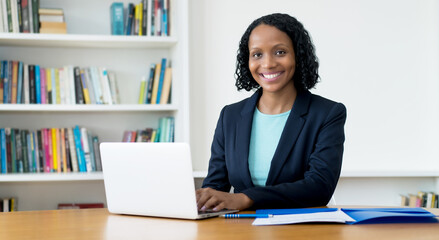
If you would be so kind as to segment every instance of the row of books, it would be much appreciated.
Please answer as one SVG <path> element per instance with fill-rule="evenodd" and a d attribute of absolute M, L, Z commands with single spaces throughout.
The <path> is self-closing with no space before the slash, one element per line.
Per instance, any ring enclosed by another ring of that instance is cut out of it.
<path fill-rule="evenodd" d="M 24 130 L 13 128 L 0 128 L 0 146 L 1 148 L 0 161 L 1 174 L 12 173 L 59 172 L 83 172 L 102 171 L 99 148 L 99 141 L 97 136 L 93 136 L 86 128 L 80 128 L 76 126 L 73 128 L 44 128 L 36 131 Z"/>
<path fill-rule="evenodd" d="M 17 199 L 13 197 L 9 198 L 4 198 L 0 199 L 0 212 L 10 212 L 17 211 Z"/>
<path fill-rule="evenodd" d="M 160 63 L 156 64 L 151 64 L 149 71 L 149 76 L 143 76 L 141 80 L 140 87 L 139 97 L 138 102 L 140 104 L 165 104 L 170 103 L 171 100 L 170 95 L 171 91 L 172 73 L 172 69 L 169 63 L 169 67 L 167 67 L 168 60 L 164 57 Z"/>
<path fill-rule="evenodd" d="M 170 36 L 170 0 L 142 0 L 137 4 L 129 3 L 125 11 L 123 2 L 114 2 L 110 7 L 112 35 L 128 35 L 151 36 Z"/>
<path fill-rule="evenodd" d="M 39 0 L 0 0 L 0 32 L 21 33 L 39 33 L 39 16 L 38 12 L 39 8 Z"/>
<path fill-rule="evenodd" d="M 429 192 L 419 191 L 418 194 L 401 195 L 401 206 L 417 207 L 434 208 L 439 208 L 438 201 L 438 194 L 434 192 Z"/>
<path fill-rule="evenodd" d="M 60 68 L 45 68 L 39 65 L 27 64 L 20 61 L 12 61 L 2 60 L 0 66 L 0 103 L 25 104 L 116 104 L 120 103 L 119 96 L 119 92 L 115 74 L 101 67 L 88 67 L 82 68 L 75 66 L 67 66 Z"/>
<path fill-rule="evenodd" d="M 159 119 L 159 127 L 156 129 L 152 128 L 148 128 L 135 131 L 128 130 L 124 132 L 122 142 L 174 142 L 174 135 L 175 123 L 173 117 L 164 117 Z"/>

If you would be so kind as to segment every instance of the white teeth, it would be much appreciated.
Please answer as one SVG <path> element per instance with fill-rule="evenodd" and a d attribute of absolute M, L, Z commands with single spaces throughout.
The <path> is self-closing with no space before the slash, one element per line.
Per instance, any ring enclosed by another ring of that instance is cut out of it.
<path fill-rule="evenodd" d="M 268 75 L 263 74 L 264 77 L 268 79 L 271 79 L 276 77 L 280 75 L 280 73 L 275 73 L 277 74 L 266 74 Z"/>

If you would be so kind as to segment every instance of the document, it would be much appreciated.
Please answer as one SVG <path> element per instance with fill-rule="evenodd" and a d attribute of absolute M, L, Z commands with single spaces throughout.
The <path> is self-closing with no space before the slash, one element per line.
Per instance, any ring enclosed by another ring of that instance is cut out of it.
<path fill-rule="evenodd" d="M 274 225 L 291 224 L 313 222 L 324 222 L 343 223 L 356 221 L 340 210 L 336 210 L 338 211 L 322 212 L 309 213 L 297 214 L 292 214 L 274 215 L 270 218 L 256 218 L 252 225 L 260 226 L 261 225 Z"/>
<path fill-rule="evenodd" d="M 342 223 L 348 224 L 377 223 L 439 223 L 438 218 L 433 213 L 421 208 L 339 208 L 304 208 L 300 209 L 273 209 L 257 210 L 256 214 L 272 214 L 274 217 L 266 218 L 256 218 L 253 224 L 257 226 L 266 225 L 274 225 L 291 224 L 315 222 Z"/>

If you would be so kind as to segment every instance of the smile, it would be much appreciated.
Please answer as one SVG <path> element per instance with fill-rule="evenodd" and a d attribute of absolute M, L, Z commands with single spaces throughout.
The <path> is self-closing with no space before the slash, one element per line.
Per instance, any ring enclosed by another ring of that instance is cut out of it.
<path fill-rule="evenodd" d="M 282 74 L 282 72 L 278 72 L 276 73 L 268 73 L 264 74 L 264 73 L 259 74 L 264 78 L 268 80 L 275 80 L 276 78 Z"/>

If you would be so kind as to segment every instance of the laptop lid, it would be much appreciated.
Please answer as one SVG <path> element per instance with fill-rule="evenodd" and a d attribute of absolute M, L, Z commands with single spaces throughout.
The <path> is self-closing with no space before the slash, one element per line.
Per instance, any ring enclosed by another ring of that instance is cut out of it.
<path fill-rule="evenodd" d="M 186 143 L 101 143 L 100 148 L 102 163 L 105 189 L 108 209 L 112 213 L 164 217 L 194 219 L 198 218 L 194 183 L 189 145 Z"/>

